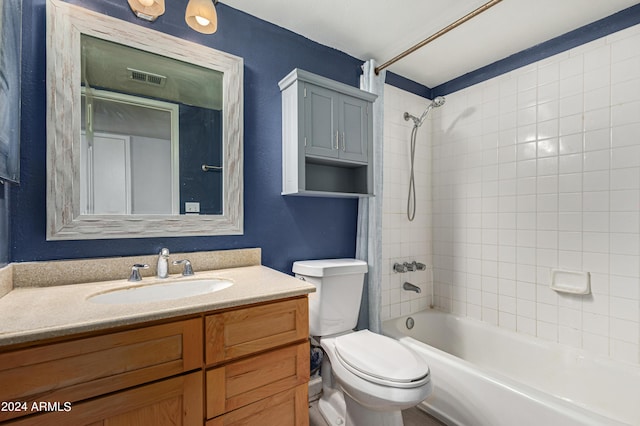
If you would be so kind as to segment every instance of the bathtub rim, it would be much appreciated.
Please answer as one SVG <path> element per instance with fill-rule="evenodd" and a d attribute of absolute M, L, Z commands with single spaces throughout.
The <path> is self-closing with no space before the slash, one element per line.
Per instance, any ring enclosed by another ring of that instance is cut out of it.
<path fill-rule="evenodd" d="M 530 400 L 538 402 L 542 401 L 555 409 L 565 412 L 576 412 L 579 418 L 602 421 L 611 426 L 626 426 L 634 425 L 618 418 L 614 418 L 599 412 L 594 411 L 585 404 L 553 393 L 544 391 L 510 377 L 493 369 L 479 365 L 435 347 L 410 336 L 403 334 L 401 329 L 392 324 L 402 325 L 406 319 L 420 314 L 449 316 L 461 321 L 467 321 L 483 327 L 488 327 L 505 334 L 516 334 L 519 338 L 532 339 L 533 343 L 543 345 L 554 344 L 597 362 L 605 362 L 619 368 L 630 367 L 640 372 L 640 366 L 620 361 L 616 361 L 606 357 L 594 355 L 581 349 L 559 343 L 543 341 L 533 336 L 527 335 L 522 336 L 514 331 L 502 329 L 498 327 L 473 318 L 460 316 L 455 314 L 433 309 L 426 309 L 418 312 L 383 321 L 381 333 L 395 339 L 421 354 L 420 349 L 429 351 L 447 362 L 455 362 L 466 373 L 477 377 L 481 377 L 500 387 L 523 396 Z M 428 399 L 421 404 L 427 412 L 444 421 L 453 421 L 445 414 L 428 406 Z M 437 386 L 437 375 L 430 366 L 434 388 Z M 392 327 L 395 333 L 388 331 Z"/>

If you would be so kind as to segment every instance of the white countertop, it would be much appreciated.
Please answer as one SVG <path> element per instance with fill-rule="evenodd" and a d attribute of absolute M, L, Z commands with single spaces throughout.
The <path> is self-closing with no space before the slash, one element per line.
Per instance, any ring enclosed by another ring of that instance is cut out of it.
<path fill-rule="evenodd" d="M 303 281 L 264 266 L 260 265 L 198 272 L 193 277 L 171 276 L 167 279 L 145 278 L 136 284 L 125 280 L 103 281 L 103 282 L 42 287 L 15 288 L 0 299 L 0 346 L 4 346 L 90 331 L 162 319 L 303 295 L 314 292 L 315 287 Z M 86 299 L 98 293 L 132 286 L 148 285 L 196 278 L 217 278 L 230 280 L 234 283 L 231 287 L 212 293 L 166 301 L 110 305 L 90 302 Z"/>

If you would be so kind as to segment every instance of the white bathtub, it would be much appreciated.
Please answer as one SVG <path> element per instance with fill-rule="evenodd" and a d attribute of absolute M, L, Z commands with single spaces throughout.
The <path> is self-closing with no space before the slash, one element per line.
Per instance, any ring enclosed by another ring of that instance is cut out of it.
<path fill-rule="evenodd" d="M 420 353 L 430 365 L 434 393 L 419 407 L 450 425 L 471 426 L 490 426 L 537 425 L 556 426 L 587 425 L 640 425 L 640 367 L 591 356 L 583 351 L 552 343 L 489 325 L 478 321 L 430 310 L 411 315 L 415 322 L 414 329 L 407 329 L 405 317 L 383 323 L 383 333 L 397 339 Z"/>

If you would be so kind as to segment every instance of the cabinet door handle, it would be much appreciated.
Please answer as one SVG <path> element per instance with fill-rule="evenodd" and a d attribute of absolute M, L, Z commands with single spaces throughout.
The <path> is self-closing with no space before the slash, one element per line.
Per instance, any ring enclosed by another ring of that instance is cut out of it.
<path fill-rule="evenodd" d="M 336 130 L 336 135 L 335 140 L 336 144 L 335 149 L 338 150 L 339 148 L 339 132 L 340 131 Z"/>
<path fill-rule="evenodd" d="M 346 152 L 346 144 L 345 133 L 343 130 L 342 135 L 342 148 L 343 152 Z"/>

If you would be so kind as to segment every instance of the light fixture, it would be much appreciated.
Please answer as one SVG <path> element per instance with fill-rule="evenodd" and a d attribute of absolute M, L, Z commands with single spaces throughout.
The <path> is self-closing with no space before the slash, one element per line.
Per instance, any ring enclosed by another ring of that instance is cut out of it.
<path fill-rule="evenodd" d="M 132 10 L 137 17 L 149 21 L 155 21 L 156 18 L 161 15 L 165 13 L 165 0 L 127 0 Z"/>
<path fill-rule="evenodd" d="M 217 29 L 217 13 L 214 5 L 218 1 L 206 0 L 189 0 L 186 8 L 185 19 L 187 24 L 196 31 L 206 34 L 213 34 Z"/>

